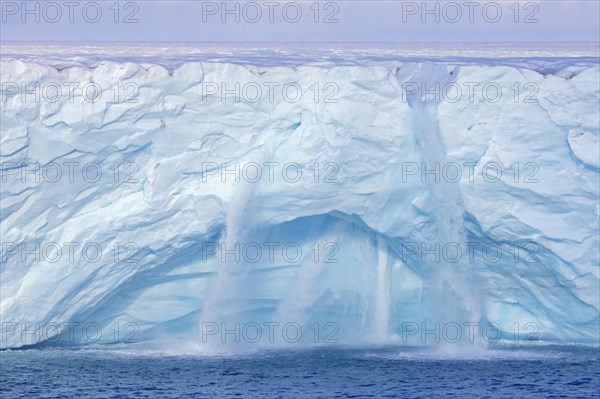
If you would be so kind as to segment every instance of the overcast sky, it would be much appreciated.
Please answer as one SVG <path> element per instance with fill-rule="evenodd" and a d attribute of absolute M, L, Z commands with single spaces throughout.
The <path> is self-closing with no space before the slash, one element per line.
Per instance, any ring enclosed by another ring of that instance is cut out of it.
<path fill-rule="evenodd" d="M 377 41 L 381 42 L 458 41 L 600 41 L 599 0 L 553 0 L 531 1 L 502 0 L 490 1 L 428 1 L 424 7 L 422 1 L 354 0 L 321 1 L 315 6 L 316 0 L 304 1 L 172 1 L 152 0 L 120 1 L 117 8 L 114 0 L 78 1 L 73 0 L 41 1 L 1 1 L 1 41 L 36 41 Z"/>

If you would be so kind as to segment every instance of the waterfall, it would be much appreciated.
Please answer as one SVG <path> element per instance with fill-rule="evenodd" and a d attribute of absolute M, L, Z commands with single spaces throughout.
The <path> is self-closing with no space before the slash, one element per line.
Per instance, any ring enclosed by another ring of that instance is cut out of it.
<path fill-rule="evenodd" d="M 377 273 L 377 290 L 375 294 L 375 310 L 374 314 L 375 326 L 375 338 L 378 343 L 386 343 L 389 339 L 390 296 L 390 280 L 389 265 L 390 261 L 388 245 L 379 234 L 376 239 L 377 243 L 377 258 L 378 262 Z"/>
<path fill-rule="evenodd" d="M 430 291 L 423 294 L 429 296 L 429 303 L 435 304 L 436 308 L 431 310 L 433 317 L 432 322 L 439 322 L 442 326 L 446 323 L 456 322 L 462 326 L 464 322 L 479 322 L 482 314 L 478 292 L 479 288 L 474 279 L 475 270 L 466 257 L 461 257 L 458 263 L 453 263 L 441 256 L 438 262 L 431 262 L 430 257 L 422 264 Z M 457 243 L 461 245 L 467 241 L 464 223 L 464 212 L 459 184 L 446 181 L 442 178 L 437 182 L 429 182 L 430 201 L 433 205 L 432 215 L 435 226 L 432 234 L 419 234 L 418 239 L 430 248 L 439 242 L 441 247 L 448 243 Z M 408 98 L 408 102 L 413 110 L 416 139 L 421 152 L 422 161 L 430 170 L 437 163 L 442 167 L 448 160 L 438 121 L 438 105 L 435 100 L 423 98 L 420 90 Z M 433 88 L 437 81 L 442 86 L 450 81 L 451 77 L 445 65 L 429 65 L 420 67 L 413 78 L 413 82 L 425 82 L 427 88 Z"/>
<path fill-rule="evenodd" d="M 220 329 L 221 323 L 225 323 L 229 328 L 240 322 L 239 313 L 243 308 L 244 296 L 243 283 L 249 270 L 241 255 L 238 260 L 233 253 L 227 254 L 223 258 L 221 251 L 226 249 L 240 253 L 252 227 L 249 216 L 251 211 L 251 196 L 254 183 L 246 182 L 242 179 L 238 186 L 228 207 L 223 233 L 219 241 L 216 259 L 217 267 L 216 274 L 208 290 L 202 308 L 202 314 L 200 323 L 218 323 Z M 210 341 L 209 347 L 215 347 L 220 342 L 223 347 L 228 347 L 227 342 L 222 342 L 218 337 Z M 240 250 L 235 249 L 238 242 Z"/>

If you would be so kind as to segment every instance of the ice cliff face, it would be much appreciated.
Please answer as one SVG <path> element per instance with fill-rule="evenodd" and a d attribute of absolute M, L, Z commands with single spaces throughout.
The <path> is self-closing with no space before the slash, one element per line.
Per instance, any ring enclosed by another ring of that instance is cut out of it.
<path fill-rule="evenodd" d="M 333 331 L 338 342 L 352 344 L 397 342 L 423 323 L 492 323 L 511 341 L 516 323 L 548 341 L 593 342 L 599 339 L 599 141 L 599 65 L 573 66 L 544 74 L 526 67 L 461 65 L 445 62 L 391 62 L 377 65 L 249 67 L 227 63 L 185 63 L 173 70 L 154 64 L 103 62 L 93 68 L 73 66 L 58 70 L 42 63 L 5 59 L 1 63 L 2 96 L 2 252 L 1 279 L 2 348 L 13 348 L 48 341 L 65 345 L 90 343 L 78 333 L 53 339 L 65 323 L 93 324 L 104 333 L 95 343 L 113 343 L 115 326 L 129 325 L 140 342 L 212 344 L 203 336 L 226 323 L 298 323 L 306 330 L 316 322 L 323 335 Z M 77 89 L 69 96 L 68 84 L 93 84 L 85 99 Z M 313 331 L 300 342 L 313 343 Z"/>

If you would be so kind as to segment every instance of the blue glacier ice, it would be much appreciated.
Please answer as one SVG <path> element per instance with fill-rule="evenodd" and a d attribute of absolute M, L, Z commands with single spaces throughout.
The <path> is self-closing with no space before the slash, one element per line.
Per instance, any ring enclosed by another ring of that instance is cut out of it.
<path fill-rule="evenodd" d="M 396 58 L 387 53 L 377 59 L 351 62 L 327 60 L 276 62 L 181 58 L 177 60 L 93 58 L 85 54 L 70 58 L 3 56 L 1 66 L 2 83 L 95 82 L 108 94 L 93 103 L 63 96 L 57 101 L 22 101 L 21 95 L 2 93 L 1 284 L 2 349 L 38 344 L 88 345 L 81 335 L 26 333 L 19 330 L 39 326 L 96 323 L 105 334 L 93 344 L 112 343 L 114 322 L 135 323 L 136 345 L 205 350 L 212 344 L 201 339 L 203 324 L 294 322 L 306 328 L 317 322 L 322 335 L 330 328 L 339 343 L 351 345 L 401 343 L 408 327 L 439 323 L 495 323 L 510 341 L 515 323 L 534 325 L 541 341 L 589 343 L 600 340 L 599 203 L 599 67 L 597 60 L 509 58 L 476 62 L 458 57 L 443 60 Z M 280 91 L 250 103 L 206 94 L 206 82 L 256 84 L 296 82 L 304 91 L 298 102 L 284 101 Z M 436 101 L 419 85 L 407 90 L 407 81 L 440 85 L 497 82 L 504 95 L 496 101 L 482 98 L 481 90 L 454 101 Z M 436 165 L 473 165 L 473 175 L 481 177 L 483 165 L 494 163 L 501 172 L 494 183 L 463 172 L 456 181 L 407 174 L 407 166 Z M 464 253 L 458 261 L 415 252 L 423 242 L 426 248 L 453 243 L 493 244 L 502 251 L 499 261 L 476 250 L 472 259 Z M 271 183 L 264 168 L 261 180 L 239 179 L 222 173 L 251 165 L 282 165 L 293 162 L 301 168 L 301 177 L 294 183 L 276 176 Z M 279 242 L 273 259 L 222 258 L 214 246 Z M 73 262 L 64 253 L 56 262 L 16 253 L 13 246 L 78 242 Z M 54 183 L 47 175 L 37 181 L 17 166 L 61 164 L 63 177 Z M 69 163 L 103 165 L 99 181 L 82 181 L 76 168 L 73 183 L 66 177 Z M 111 85 L 135 83 L 135 102 L 113 101 Z M 314 101 L 314 83 L 336 83 L 335 102 Z M 104 250 L 100 260 L 82 261 L 81 245 L 93 242 Z M 537 101 L 524 102 L 525 91 L 515 101 L 514 84 L 535 86 Z M 280 249 L 286 242 L 300 246 L 302 255 L 286 257 Z M 114 260 L 115 245 L 136 258 Z M 312 344 L 312 331 L 299 344 Z M 315 162 L 321 174 L 314 179 Z"/>

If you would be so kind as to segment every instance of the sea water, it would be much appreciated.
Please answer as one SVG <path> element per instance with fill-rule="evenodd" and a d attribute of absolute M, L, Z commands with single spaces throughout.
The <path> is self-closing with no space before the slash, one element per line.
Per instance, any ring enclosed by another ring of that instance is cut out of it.
<path fill-rule="evenodd" d="M 63 349 L 21 350 L 4 351 L 0 353 L 2 398 L 65 398 L 80 397 L 113 398 L 129 397 L 140 398 L 363 398 L 470 398 L 474 397 L 497 398 L 598 398 L 600 393 L 600 348 L 587 346 L 533 346 L 493 349 L 475 357 L 455 355 L 449 357 L 415 348 L 384 347 L 359 349 L 330 347 L 296 350 L 268 351 L 230 355 L 185 355 L 160 352 L 141 352 L 126 350 L 95 349 L 67 350 Z"/>

